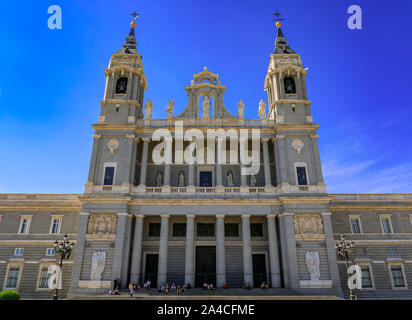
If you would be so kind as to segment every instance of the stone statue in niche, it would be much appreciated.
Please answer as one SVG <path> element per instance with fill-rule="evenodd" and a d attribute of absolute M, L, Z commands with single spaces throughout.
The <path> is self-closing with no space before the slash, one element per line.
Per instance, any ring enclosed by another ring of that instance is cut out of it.
<path fill-rule="evenodd" d="M 110 234 L 114 234 L 116 233 L 117 221 L 117 216 L 112 214 L 92 214 L 89 216 L 88 223 L 87 234 L 104 235 Z"/>
<path fill-rule="evenodd" d="M 314 251 L 308 251 L 306 254 L 306 263 L 308 272 L 310 276 L 310 280 L 319 280 L 320 278 L 320 261 L 318 252 Z"/>
<path fill-rule="evenodd" d="M 101 280 L 103 271 L 104 271 L 106 259 L 106 252 L 102 251 L 97 251 L 93 253 L 92 260 L 90 276 L 91 281 L 99 281 Z"/>
<path fill-rule="evenodd" d="M 318 214 L 297 214 L 294 218 L 295 233 L 300 234 L 323 234 L 323 222 L 322 217 Z"/>
<path fill-rule="evenodd" d="M 205 95 L 203 101 L 202 105 L 203 107 L 202 111 L 202 115 L 201 119 L 210 119 L 209 109 L 210 107 L 209 96 Z"/>
<path fill-rule="evenodd" d="M 250 185 L 251 187 L 255 187 L 257 183 L 257 180 L 255 175 L 251 175 L 250 178 Z"/>
<path fill-rule="evenodd" d="M 179 172 L 178 181 L 178 185 L 179 187 L 183 187 L 185 184 L 185 176 L 183 171 L 181 171 Z"/>
<path fill-rule="evenodd" d="M 158 187 L 162 186 L 162 172 L 160 171 L 158 171 L 156 177 L 156 186 Z"/>
<path fill-rule="evenodd" d="M 233 182 L 233 175 L 232 171 L 228 171 L 227 176 L 227 183 L 228 187 L 233 187 L 234 183 Z"/>
<path fill-rule="evenodd" d="M 148 99 L 145 105 L 145 118 L 148 120 L 152 119 L 151 118 L 153 109 L 153 105 L 150 99 Z"/>
<path fill-rule="evenodd" d="M 168 104 L 168 106 L 166 110 L 168 113 L 168 119 L 173 119 L 173 113 L 175 102 L 172 100 L 170 100 Z"/>
<path fill-rule="evenodd" d="M 263 101 L 262 99 L 259 103 L 258 114 L 258 115 L 261 121 L 262 120 L 266 120 L 266 105 Z"/>
<path fill-rule="evenodd" d="M 245 105 L 241 99 L 237 105 L 238 107 L 238 118 L 241 120 L 245 119 L 244 118 L 244 109 Z"/>

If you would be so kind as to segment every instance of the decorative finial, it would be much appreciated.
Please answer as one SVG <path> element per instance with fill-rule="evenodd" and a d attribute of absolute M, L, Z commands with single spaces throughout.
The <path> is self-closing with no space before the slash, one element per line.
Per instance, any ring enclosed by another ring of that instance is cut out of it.
<path fill-rule="evenodd" d="M 204 66 L 204 71 L 207 71 L 208 70 L 206 66 Z"/>
<path fill-rule="evenodd" d="M 133 18 L 132 22 L 131 23 L 131 27 L 134 28 L 135 28 L 136 24 L 135 22 L 139 16 L 139 14 L 134 10 L 135 11 L 131 14 L 130 14 Z"/>
<path fill-rule="evenodd" d="M 281 21 L 284 21 L 285 19 L 279 17 L 282 15 L 282 14 L 277 11 L 272 15 L 276 16 L 276 18 L 273 18 L 273 21 L 276 21 L 276 27 L 279 28 L 280 28 L 281 24 L 280 20 Z"/>

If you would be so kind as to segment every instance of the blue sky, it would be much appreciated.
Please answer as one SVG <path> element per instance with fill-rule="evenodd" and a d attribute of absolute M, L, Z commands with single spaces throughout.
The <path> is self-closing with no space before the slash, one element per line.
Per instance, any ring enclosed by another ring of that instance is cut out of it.
<path fill-rule="evenodd" d="M 15 3 L 3 1 L 0 5 L 1 70 L 0 75 L 0 124 L 2 143 L 0 150 L 0 193 L 82 193 L 86 182 L 92 146 L 92 124 L 97 122 L 105 84 L 103 68 L 107 67 L 111 55 L 120 48 L 129 31 L 130 13 L 135 9 L 141 14 L 136 29 L 138 49 L 142 56 L 148 83 L 145 101 L 149 98 L 154 102 L 153 118 L 165 118 L 168 99 L 176 100 L 175 115 L 183 110 L 188 101 L 184 87 L 205 66 L 219 75 L 222 83 L 228 87 L 223 102 L 232 113 L 236 113 L 236 104 L 241 98 L 245 103 L 245 118 L 256 118 L 259 99 L 268 100 L 263 86 L 270 55 L 274 49 L 275 31 L 271 14 L 278 9 L 287 19 L 282 28 L 291 47 L 300 54 L 305 67 L 309 67 L 307 85 L 314 121 L 320 124 L 319 143 L 323 169 L 329 193 L 410 193 L 412 189 L 412 153 L 410 133 L 412 114 L 411 90 L 412 58 L 411 27 L 412 2 L 408 0 L 380 1 L 353 0 L 235 1 L 124 1 L 28 0 Z M 347 29 L 347 8 L 354 3 L 362 7 L 363 13 L 363 29 L 355 31 Z M 54 4 L 61 6 L 63 15 L 63 30 L 48 30 L 48 7 Z"/>

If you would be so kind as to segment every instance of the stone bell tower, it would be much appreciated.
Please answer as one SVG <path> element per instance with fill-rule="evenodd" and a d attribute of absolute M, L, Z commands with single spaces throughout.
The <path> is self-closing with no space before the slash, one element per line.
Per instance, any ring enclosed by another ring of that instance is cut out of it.
<path fill-rule="evenodd" d="M 86 186 L 85 193 L 90 193 L 110 190 L 128 193 L 134 180 L 137 144 L 134 132 L 137 121 L 143 118 L 142 107 L 144 96 L 144 92 L 147 88 L 147 82 L 142 62 L 142 56 L 138 53 L 135 35 L 135 18 L 131 23 L 131 29 L 121 49 L 112 55 L 109 65 L 105 70 L 106 80 L 104 99 L 101 103 L 101 110 L 98 123 L 92 126 L 95 130 L 93 148 L 88 179 Z"/>
<path fill-rule="evenodd" d="M 105 68 L 106 84 L 104 99 L 101 103 L 101 113 L 99 119 L 99 123 L 135 123 L 137 119 L 143 119 L 142 109 L 144 92 L 147 88 L 147 83 L 142 62 L 142 57 L 137 50 L 137 44 L 135 36 L 135 22 L 133 21 L 131 25 L 131 29 L 122 48 L 114 54 L 112 56 L 107 70 Z"/>
<path fill-rule="evenodd" d="M 303 66 L 300 55 L 290 48 L 280 27 L 282 23 L 276 22 L 277 34 L 274 51 L 271 55 L 264 86 L 268 95 L 269 111 L 268 118 L 275 121 L 276 128 L 275 151 L 276 172 L 278 179 L 278 184 L 282 193 L 291 193 L 303 191 L 319 193 L 326 193 L 326 187 L 323 180 L 317 138 L 318 125 L 314 124 L 311 113 L 311 103 L 308 99 L 305 81 L 307 70 Z"/>

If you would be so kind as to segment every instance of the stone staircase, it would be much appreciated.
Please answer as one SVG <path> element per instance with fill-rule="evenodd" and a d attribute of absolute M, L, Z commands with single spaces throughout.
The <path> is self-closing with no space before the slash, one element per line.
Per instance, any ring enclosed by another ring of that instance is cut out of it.
<path fill-rule="evenodd" d="M 132 298 L 128 295 L 126 290 L 122 290 L 119 295 L 82 296 L 71 297 L 70 300 L 131 300 L 135 299 L 140 300 L 330 300 L 341 299 L 341 298 L 333 296 L 304 295 L 288 289 L 280 288 L 259 289 L 257 288 L 249 290 L 239 288 L 225 289 L 204 290 L 200 288 L 193 288 L 186 293 L 178 294 L 175 292 L 171 292 L 167 294 L 162 293 L 155 289 L 148 291 L 135 292 Z"/>

